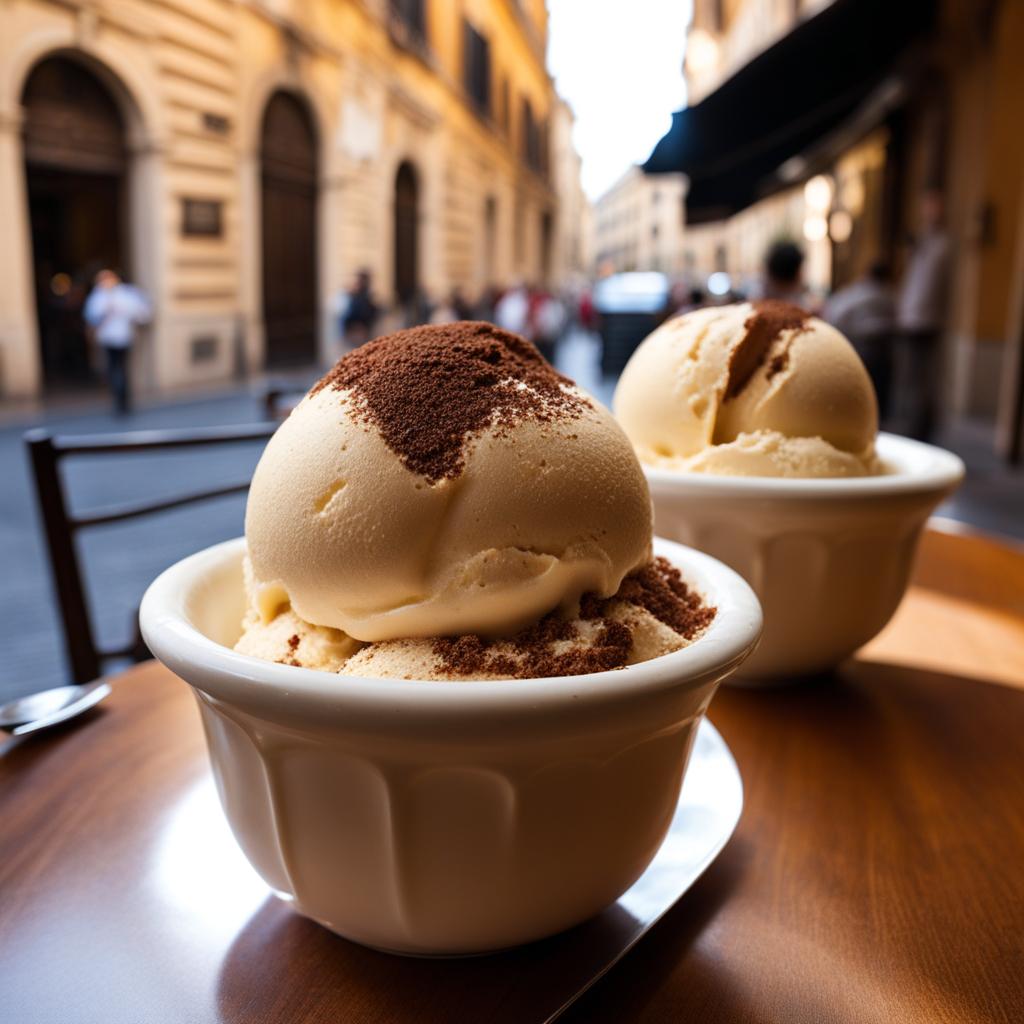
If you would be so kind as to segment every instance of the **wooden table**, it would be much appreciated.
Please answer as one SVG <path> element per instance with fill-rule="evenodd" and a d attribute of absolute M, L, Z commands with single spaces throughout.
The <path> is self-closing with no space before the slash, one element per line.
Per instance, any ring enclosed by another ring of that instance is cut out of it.
<path fill-rule="evenodd" d="M 726 688 L 715 698 L 711 715 L 735 754 L 745 781 L 747 805 L 736 835 L 710 870 L 655 929 L 563 1018 L 573 1022 L 983 1022 L 1024 1020 L 1024 554 L 982 538 L 931 531 L 923 544 L 914 587 L 889 629 L 835 678 L 768 693 Z M 124 673 L 106 705 L 75 726 L 0 747 L 0 1018 L 13 1024 L 154 1022 L 465 1021 L 473 990 L 495 982 L 487 958 L 447 964 L 402 960 L 360 949 L 299 918 L 267 893 L 229 840 L 213 796 L 199 723 L 188 688 L 153 662 Z M 495 993 L 495 1019 L 528 1022 L 510 993 Z"/>

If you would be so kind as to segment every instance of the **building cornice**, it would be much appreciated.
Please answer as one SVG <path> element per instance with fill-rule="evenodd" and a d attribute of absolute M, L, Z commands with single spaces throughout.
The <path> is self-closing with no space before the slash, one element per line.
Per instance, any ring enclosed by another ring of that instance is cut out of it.
<path fill-rule="evenodd" d="M 437 127 L 441 120 L 440 115 L 417 101 L 407 89 L 396 83 L 389 83 L 387 97 L 389 105 L 394 109 L 398 110 L 424 130 L 432 130 Z"/>

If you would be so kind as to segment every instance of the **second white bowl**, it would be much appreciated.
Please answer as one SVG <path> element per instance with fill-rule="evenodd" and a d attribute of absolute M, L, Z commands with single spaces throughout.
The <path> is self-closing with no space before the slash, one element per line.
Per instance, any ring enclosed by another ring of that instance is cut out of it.
<path fill-rule="evenodd" d="M 807 479 L 719 476 L 645 467 L 654 503 L 656 533 L 709 553 L 737 570 L 754 587 L 765 613 L 762 642 L 740 672 L 743 681 L 781 682 L 833 668 L 879 632 L 890 619 L 905 592 L 920 532 L 930 513 L 961 481 L 965 466 L 956 455 L 933 446 L 885 433 L 879 435 L 876 452 L 889 471 L 878 476 L 837 479 Z"/>

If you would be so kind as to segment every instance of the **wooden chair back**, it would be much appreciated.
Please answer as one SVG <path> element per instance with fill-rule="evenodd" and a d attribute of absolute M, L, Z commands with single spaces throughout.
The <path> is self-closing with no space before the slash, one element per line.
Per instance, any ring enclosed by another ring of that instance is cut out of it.
<path fill-rule="evenodd" d="M 101 647 L 96 636 L 90 614 L 74 537 L 81 531 L 105 524 L 124 521 L 248 490 L 249 480 L 231 482 L 221 486 L 193 491 L 154 500 L 144 500 L 77 512 L 72 511 L 61 472 L 62 462 L 76 456 L 108 455 L 229 444 L 269 438 L 276 426 L 273 422 L 242 426 L 146 431 L 84 436 L 56 436 L 45 430 L 32 430 L 25 435 L 54 587 L 59 607 L 70 672 L 75 682 L 86 683 L 101 675 L 104 662 L 115 658 L 139 661 L 150 656 L 137 630 L 131 643 L 114 649 Z"/>

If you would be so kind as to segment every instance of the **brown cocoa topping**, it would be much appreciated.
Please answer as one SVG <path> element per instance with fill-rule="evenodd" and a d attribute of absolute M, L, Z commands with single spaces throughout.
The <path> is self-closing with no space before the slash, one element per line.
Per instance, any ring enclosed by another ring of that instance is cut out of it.
<path fill-rule="evenodd" d="M 372 424 L 409 470 L 433 483 L 458 476 L 463 471 L 468 443 L 490 426 L 502 431 L 526 419 L 542 422 L 575 419 L 589 404 L 587 400 L 564 389 L 573 382 L 556 372 L 528 340 L 484 322 L 468 321 L 451 324 L 416 327 L 371 341 L 343 358 L 311 389 L 313 395 L 326 388 L 349 391 L 354 415 Z"/>
<path fill-rule="evenodd" d="M 643 608 L 686 640 L 692 640 L 713 621 L 716 610 L 703 604 L 699 596 L 689 590 L 678 571 L 664 557 L 658 559 L 627 577 L 614 598 L 602 599 L 593 594 L 584 594 L 580 604 L 580 619 L 599 622 L 599 631 L 591 641 L 583 641 L 575 624 L 553 614 L 508 640 L 492 640 L 473 635 L 434 639 L 432 648 L 442 670 L 456 676 L 483 678 L 487 677 L 540 678 L 595 673 L 626 666 L 633 644 L 632 630 L 626 624 L 607 617 L 610 605 L 616 601 L 624 601 Z M 579 641 L 576 645 L 566 648 L 563 642 Z"/>
<path fill-rule="evenodd" d="M 770 380 L 779 373 L 786 369 L 789 361 L 789 348 L 787 344 L 784 348 L 773 356 L 770 361 L 766 373 L 766 379 Z"/>
<path fill-rule="evenodd" d="M 744 323 L 745 335 L 731 352 L 728 370 L 728 380 L 724 396 L 726 402 L 741 393 L 766 359 L 773 345 L 784 331 L 795 332 L 790 335 L 785 348 L 773 354 L 768 371 L 768 379 L 784 369 L 788 363 L 788 341 L 805 329 L 811 314 L 798 306 L 777 300 L 760 300 L 752 303 L 754 311 Z"/>
<path fill-rule="evenodd" d="M 604 620 L 596 637 L 585 646 L 580 645 L 557 651 L 554 646 L 556 640 L 545 638 L 551 626 L 559 626 L 557 640 L 572 640 L 578 637 L 576 627 L 569 623 L 549 617 L 495 650 L 494 646 L 503 643 L 471 635 L 454 638 L 438 638 L 433 641 L 433 651 L 445 672 L 466 677 L 510 676 L 516 678 L 540 678 L 586 674 L 611 670 L 625 666 L 632 646 L 632 632 L 624 623 Z M 507 650 L 508 645 L 515 651 L 514 655 Z"/>
<path fill-rule="evenodd" d="M 686 640 L 691 640 L 711 623 L 716 613 L 716 608 L 705 606 L 700 597 L 688 588 L 679 571 L 666 558 L 658 557 L 651 563 L 627 577 L 614 599 L 624 600 L 643 608 Z"/>

